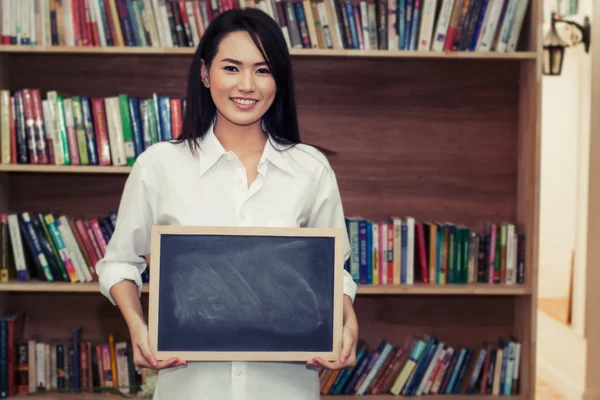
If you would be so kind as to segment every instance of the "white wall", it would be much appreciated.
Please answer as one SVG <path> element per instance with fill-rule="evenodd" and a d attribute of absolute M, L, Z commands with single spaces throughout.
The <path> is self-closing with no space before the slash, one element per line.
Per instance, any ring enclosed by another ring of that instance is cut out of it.
<path fill-rule="evenodd" d="M 568 296 L 571 262 L 576 245 L 577 216 L 578 202 L 580 144 L 582 128 L 582 95 L 590 83 L 589 67 L 586 72 L 586 61 L 590 58 L 580 45 L 566 50 L 562 75 L 557 77 L 542 77 L 541 150 L 540 241 L 538 290 L 540 298 L 559 298 Z M 571 18 L 581 23 L 583 12 L 589 12 L 593 0 L 580 0 L 581 13 Z M 556 4 L 556 0 L 544 0 L 544 18 L 549 20 L 549 14 Z M 544 33 L 549 28 L 549 24 L 544 24 Z"/>
<path fill-rule="evenodd" d="M 567 400 L 583 400 L 585 392 L 587 341 L 579 336 L 570 328 L 542 312 L 537 313 L 537 349 L 536 376 L 547 382 Z"/>
<path fill-rule="evenodd" d="M 585 337 L 585 322 L 587 259 L 589 160 L 591 93 L 591 54 L 586 54 L 582 45 L 566 50 L 566 56 L 562 77 L 542 77 L 542 143 L 539 288 L 539 297 L 567 297 L 571 251 L 575 251 L 574 265 L 573 322 L 572 327 L 568 327 L 541 312 L 537 313 L 537 373 L 540 378 L 546 380 L 569 400 L 600 398 L 600 393 L 595 389 L 597 383 L 586 378 L 592 357 L 588 354 L 592 337 Z M 593 27 L 592 0 L 580 0 L 580 12 L 570 19 L 582 23 L 585 15 L 589 16 Z M 549 14 L 555 0 L 545 1 L 545 16 Z M 599 44 L 592 43 L 591 52 L 600 52 Z"/>
<path fill-rule="evenodd" d="M 588 206 L 589 170 L 590 166 L 589 162 L 590 142 L 592 79 L 592 53 L 600 52 L 600 48 L 593 38 L 589 53 L 584 52 L 583 46 L 578 46 L 577 55 L 581 60 L 581 67 L 580 124 L 577 159 L 578 168 L 576 220 L 575 243 L 575 260 L 573 304 L 573 328 L 579 336 L 584 336 L 585 326 L 586 286 L 588 262 L 587 258 L 588 236 Z M 588 16 L 593 26 L 594 14 L 598 15 L 600 8 L 593 9 L 593 0 L 581 0 L 578 22 L 582 22 L 584 16 Z M 597 64 L 596 68 L 600 68 Z"/>

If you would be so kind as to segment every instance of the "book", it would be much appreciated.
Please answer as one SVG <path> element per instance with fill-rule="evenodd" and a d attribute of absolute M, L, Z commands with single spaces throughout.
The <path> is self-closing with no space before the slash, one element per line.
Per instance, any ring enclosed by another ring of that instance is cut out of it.
<path fill-rule="evenodd" d="M 28 46 L 107 47 L 144 47 L 159 48 L 196 47 L 211 22 L 220 14 L 230 9 L 255 8 L 263 11 L 277 23 L 281 30 L 288 48 L 348 49 L 402 51 L 441 51 L 442 47 L 446 50 L 465 51 L 493 51 L 510 52 L 516 50 L 529 0 L 520 1 L 517 8 L 515 0 L 402 0 L 398 2 L 383 0 L 309 0 L 298 1 L 274 0 L 226 0 L 219 2 L 207 0 L 182 0 L 178 1 L 136 0 L 119 7 L 113 1 L 87 0 L 85 6 L 79 2 L 65 4 L 43 1 L 34 8 L 33 3 L 24 5 L 18 9 L 10 2 L 4 2 L 1 10 L 4 18 L 0 20 L 2 35 L 0 39 L 3 45 Z M 512 2 L 506 15 L 500 13 L 501 3 Z M 457 45 L 447 46 L 446 37 Z"/>

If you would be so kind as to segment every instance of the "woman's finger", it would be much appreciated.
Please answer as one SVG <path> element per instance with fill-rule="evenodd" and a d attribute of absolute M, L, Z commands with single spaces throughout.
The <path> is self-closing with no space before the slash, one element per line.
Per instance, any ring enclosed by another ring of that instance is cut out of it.
<path fill-rule="evenodd" d="M 164 361 L 158 361 L 158 369 L 161 369 L 173 367 L 181 365 L 186 365 L 181 363 L 183 361 L 176 357 L 174 357 Z"/>
<path fill-rule="evenodd" d="M 139 368 L 146 368 L 153 369 L 155 368 L 151 366 L 146 359 L 140 352 L 139 355 L 135 355 L 134 358 L 134 364 Z"/>
<path fill-rule="evenodd" d="M 157 368 L 158 364 L 158 362 L 154 356 L 148 344 L 149 343 L 141 342 L 143 343 L 138 343 L 138 347 L 142 354 L 144 358 L 146 358 L 147 362 L 150 364 L 151 368 Z"/>
<path fill-rule="evenodd" d="M 187 361 L 186 360 L 182 360 L 178 358 L 177 357 L 177 361 L 176 366 L 187 365 Z"/>
<path fill-rule="evenodd" d="M 325 368 L 330 369 L 339 369 L 343 367 L 343 363 L 342 363 L 338 361 L 327 361 L 319 357 L 317 357 L 312 359 L 313 363 L 317 364 Z"/>
<path fill-rule="evenodd" d="M 345 334 L 343 337 L 342 344 L 342 349 L 340 359 L 341 364 L 345 364 L 348 359 L 351 355 L 352 350 L 354 346 L 354 342 L 352 338 L 348 338 Z"/>

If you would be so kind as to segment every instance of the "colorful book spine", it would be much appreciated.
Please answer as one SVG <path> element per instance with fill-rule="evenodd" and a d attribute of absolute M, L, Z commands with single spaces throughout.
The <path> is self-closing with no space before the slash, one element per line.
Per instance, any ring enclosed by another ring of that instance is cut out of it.
<path fill-rule="evenodd" d="M 68 250 L 65 245 L 56 225 L 54 218 L 52 214 L 47 214 L 43 217 L 46 224 L 54 242 L 58 253 L 64 265 L 70 280 L 70 281 L 74 283 L 79 281 L 74 265 L 73 265 L 71 256 Z"/>

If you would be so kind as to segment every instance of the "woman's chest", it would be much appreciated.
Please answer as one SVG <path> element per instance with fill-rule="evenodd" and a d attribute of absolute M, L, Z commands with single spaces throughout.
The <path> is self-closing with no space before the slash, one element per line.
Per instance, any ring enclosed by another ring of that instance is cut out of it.
<path fill-rule="evenodd" d="M 158 224 L 197 226 L 256 226 L 301 227 L 306 225 L 315 196 L 315 182 L 308 177 L 304 178 L 294 177 L 288 174 L 269 171 L 265 176 L 259 174 L 249 187 L 244 178 L 233 173 L 207 174 L 200 179 L 184 182 L 178 179 L 165 181 L 157 200 L 157 214 L 155 218 Z"/>

